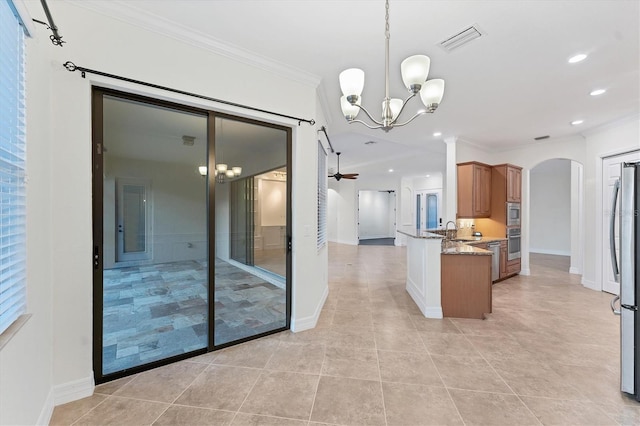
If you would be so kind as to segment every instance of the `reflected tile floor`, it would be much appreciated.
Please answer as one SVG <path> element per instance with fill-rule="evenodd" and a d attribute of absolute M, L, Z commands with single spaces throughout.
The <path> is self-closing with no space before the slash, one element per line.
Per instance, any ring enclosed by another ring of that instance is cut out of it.
<path fill-rule="evenodd" d="M 329 294 L 316 328 L 300 333 L 283 332 L 98 386 L 91 397 L 56 407 L 50 424 L 99 425 L 117 424 L 194 425 L 450 425 L 640 425 L 640 404 L 619 392 L 619 355 L 618 318 L 610 313 L 608 294 L 585 289 L 577 276 L 568 274 L 568 258 L 545 255 L 531 255 L 531 276 L 518 276 L 493 285 L 493 313 L 485 320 L 453 319 L 424 319 L 405 290 L 405 247 L 329 245 Z"/>
<path fill-rule="evenodd" d="M 104 325 L 103 370 L 105 374 L 206 347 L 207 343 L 207 261 L 185 261 L 151 265 L 104 270 Z M 285 291 L 217 258 L 216 262 L 215 323 L 216 328 L 215 343 L 220 344 L 286 326 Z"/>

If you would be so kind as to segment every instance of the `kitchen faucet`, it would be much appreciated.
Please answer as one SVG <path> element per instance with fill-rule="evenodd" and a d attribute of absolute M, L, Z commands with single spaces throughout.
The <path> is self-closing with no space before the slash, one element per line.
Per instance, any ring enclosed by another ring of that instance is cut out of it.
<path fill-rule="evenodd" d="M 445 226 L 445 235 L 446 239 L 451 240 L 456 237 L 457 237 L 457 233 L 458 229 L 456 222 L 451 220 L 447 222 Z M 454 225 L 454 229 L 455 233 L 452 238 L 450 235 L 448 226 L 450 222 L 451 223 Z"/>

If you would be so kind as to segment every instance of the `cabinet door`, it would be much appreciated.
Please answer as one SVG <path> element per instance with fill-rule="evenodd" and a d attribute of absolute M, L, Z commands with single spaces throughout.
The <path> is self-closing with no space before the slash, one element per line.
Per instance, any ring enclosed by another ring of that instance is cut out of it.
<path fill-rule="evenodd" d="M 474 174 L 473 185 L 473 211 L 475 217 L 489 217 L 491 212 L 491 169 L 488 167 L 480 165 L 474 165 L 473 174 Z"/>
<path fill-rule="evenodd" d="M 507 248 L 506 244 L 501 244 L 500 253 L 500 271 L 499 278 L 503 278 L 508 275 L 507 274 Z"/>
<path fill-rule="evenodd" d="M 521 202 L 521 169 L 513 167 L 508 166 L 507 169 L 507 198 L 506 196 L 508 202 Z"/>
<path fill-rule="evenodd" d="M 457 188 L 458 218 L 485 218 L 490 216 L 491 210 L 491 167 L 480 163 L 467 163 L 458 165 L 457 170 L 458 185 Z"/>

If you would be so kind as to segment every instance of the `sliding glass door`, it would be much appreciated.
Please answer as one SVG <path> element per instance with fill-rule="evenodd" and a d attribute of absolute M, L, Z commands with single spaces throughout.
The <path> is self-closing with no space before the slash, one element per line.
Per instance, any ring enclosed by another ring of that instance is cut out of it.
<path fill-rule="evenodd" d="M 95 89 L 93 101 L 94 275 L 94 374 L 99 383 L 290 327 L 290 254 L 288 250 L 290 231 L 290 199 L 289 174 L 291 134 L 288 129 L 108 90 Z M 269 171 L 278 171 L 279 191 L 273 190 Z M 277 255 L 265 256 L 266 251 L 273 251 Z"/>
<path fill-rule="evenodd" d="M 288 236 L 289 234 L 290 188 L 288 184 L 290 133 L 287 129 L 265 126 L 264 124 L 218 116 L 215 120 L 215 143 L 216 165 L 215 201 L 214 205 L 216 229 L 214 272 L 215 277 L 214 342 L 216 346 L 223 345 L 274 330 L 289 328 L 289 298 L 287 274 L 289 259 Z M 239 173 L 222 173 L 235 168 Z"/>

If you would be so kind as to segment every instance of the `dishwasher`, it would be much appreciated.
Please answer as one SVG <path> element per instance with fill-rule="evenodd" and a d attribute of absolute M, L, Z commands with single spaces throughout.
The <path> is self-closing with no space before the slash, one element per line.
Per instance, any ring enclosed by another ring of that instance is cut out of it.
<path fill-rule="evenodd" d="M 500 242 L 492 242 L 487 244 L 488 248 L 492 253 L 492 269 L 491 267 L 492 282 L 496 282 L 499 278 L 500 268 Z"/>

